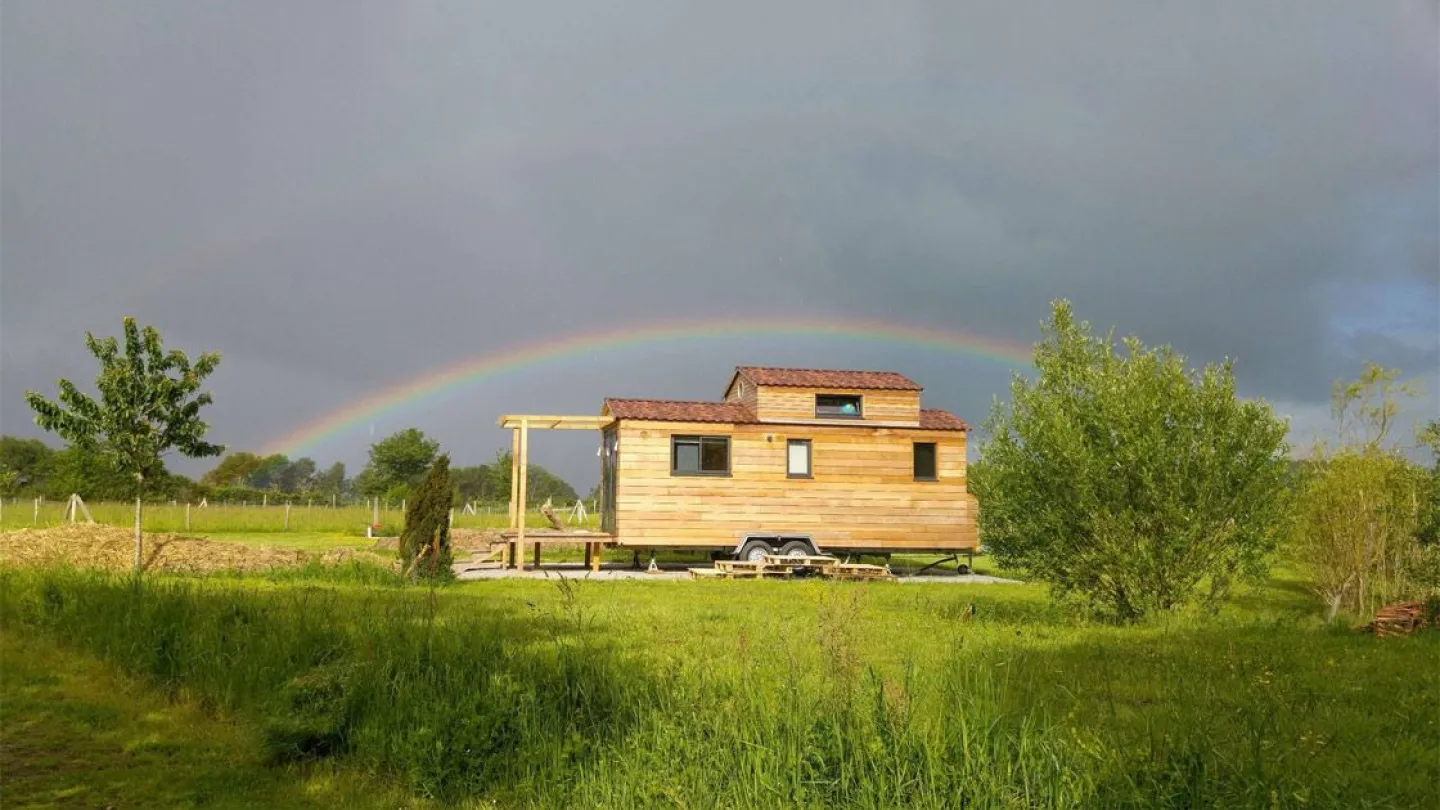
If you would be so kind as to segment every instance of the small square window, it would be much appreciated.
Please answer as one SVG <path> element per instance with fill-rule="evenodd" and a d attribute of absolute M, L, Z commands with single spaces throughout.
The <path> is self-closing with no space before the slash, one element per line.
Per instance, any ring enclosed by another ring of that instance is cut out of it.
<path fill-rule="evenodd" d="M 804 439 L 792 439 L 787 441 L 787 475 L 791 478 L 811 478 L 811 441 Z"/>
<path fill-rule="evenodd" d="M 726 476 L 730 475 L 729 458 L 730 441 L 728 437 L 720 436 L 672 436 L 672 475 L 715 475 Z"/>
<path fill-rule="evenodd" d="M 862 418 L 862 397 L 857 395 L 816 394 L 816 418 Z"/>
<path fill-rule="evenodd" d="M 935 443 L 926 443 L 918 442 L 913 445 L 913 459 L 914 479 L 918 481 L 937 481 L 937 447 Z"/>

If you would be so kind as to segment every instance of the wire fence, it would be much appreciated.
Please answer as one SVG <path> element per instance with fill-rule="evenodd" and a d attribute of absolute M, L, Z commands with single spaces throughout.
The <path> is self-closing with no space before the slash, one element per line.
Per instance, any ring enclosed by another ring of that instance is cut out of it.
<path fill-rule="evenodd" d="M 188 503 L 173 501 L 166 503 L 145 503 L 142 513 L 142 528 L 146 531 L 174 533 L 253 533 L 286 532 L 341 533 L 362 536 L 377 525 L 383 530 L 392 531 L 403 525 L 405 501 L 374 499 L 367 503 L 342 504 L 319 500 L 299 505 L 256 503 Z M 81 502 L 82 508 L 74 508 L 69 500 L 12 498 L 0 500 L 0 529 L 41 528 L 88 522 L 127 527 L 134 524 L 134 502 Z M 509 525 L 508 504 L 470 502 L 458 504 L 452 511 L 452 528 L 503 528 Z M 553 507 L 554 514 L 567 526 L 594 529 L 600 523 L 593 504 L 577 500 L 574 504 Z M 540 527 L 550 525 L 537 504 L 527 508 L 526 526 Z"/>

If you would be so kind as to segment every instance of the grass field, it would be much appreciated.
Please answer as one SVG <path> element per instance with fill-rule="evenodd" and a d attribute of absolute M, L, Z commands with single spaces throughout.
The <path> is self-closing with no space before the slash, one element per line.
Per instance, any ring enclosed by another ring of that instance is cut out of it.
<path fill-rule="evenodd" d="M 500 806 L 1201 807 L 1432 807 L 1440 769 L 1437 755 L 1440 634 L 1384 641 L 1324 625 L 1299 583 L 1285 576 L 1237 595 L 1218 617 L 1180 616 L 1138 627 L 1119 628 L 1078 621 L 1051 605 L 1037 586 L 792 582 L 473 582 L 428 592 L 356 568 L 243 578 L 128 578 L 60 571 L 7 570 L 0 574 L 5 659 L 5 805 L 63 806 L 86 772 L 114 775 L 92 796 L 122 806 L 244 806 L 375 805 L 395 794 Z M 135 755 L 134 739 L 152 739 L 165 756 Z M 87 724 L 121 730 L 86 743 Z M 36 735 L 54 744 L 15 745 Z"/>

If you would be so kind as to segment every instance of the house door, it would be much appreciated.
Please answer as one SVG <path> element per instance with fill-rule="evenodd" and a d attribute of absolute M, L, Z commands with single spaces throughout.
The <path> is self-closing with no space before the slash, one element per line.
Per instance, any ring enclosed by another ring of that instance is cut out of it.
<path fill-rule="evenodd" d="M 601 502 L 601 530 L 608 533 L 615 533 L 615 501 L 618 472 L 618 431 L 613 424 L 602 431 L 601 457 L 602 461 L 602 472 L 600 492 Z"/>

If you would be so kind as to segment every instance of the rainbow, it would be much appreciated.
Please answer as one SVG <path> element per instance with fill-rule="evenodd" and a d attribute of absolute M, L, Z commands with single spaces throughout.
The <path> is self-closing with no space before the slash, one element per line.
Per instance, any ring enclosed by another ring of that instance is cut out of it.
<path fill-rule="evenodd" d="M 899 343 L 907 346 L 959 353 L 1012 365 L 1029 365 L 1032 347 L 962 331 L 845 318 L 829 320 L 787 317 L 755 319 L 731 319 L 678 323 L 659 323 L 630 328 L 572 334 L 535 343 L 502 349 L 431 371 L 393 385 L 312 420 L 267 444 L 262 453 L 297 455 L 338 434 L 361 426 L 378 416 L 438 398 L 462 386 L 510 372 L 586 354 L 644 344 L 729 337 L 779 336 L 831 338 L 872 343 Z"/>

